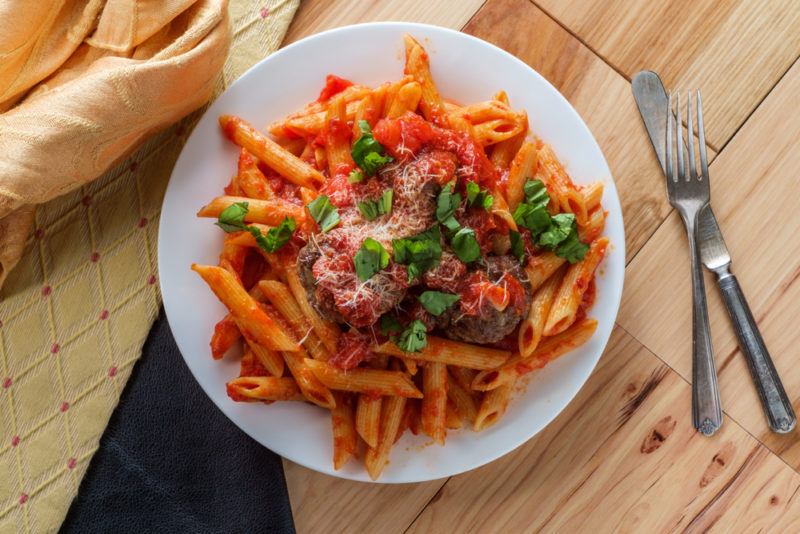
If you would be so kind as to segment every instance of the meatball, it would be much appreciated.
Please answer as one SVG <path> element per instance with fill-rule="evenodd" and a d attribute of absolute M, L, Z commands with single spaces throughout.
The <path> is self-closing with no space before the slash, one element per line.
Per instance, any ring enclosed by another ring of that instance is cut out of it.
<path fill-rule="evenodd" d="M 448 338 L 471 343 L 482 344 L 497 342 L 513 332 L 523 318 L 530 305 L 532 295 L 531 286 L 525 273 L 513 256 L 488 256 L 485 261 L 485 268 L 474 270 L 466 279 L 462 290 L 463 298 L 458 304 L 437 318 L 437 325 Z M 498 293 L 511 295 L 508 301 L 498 307 L 487 294 L 495 288 L 507 290 Z"/>

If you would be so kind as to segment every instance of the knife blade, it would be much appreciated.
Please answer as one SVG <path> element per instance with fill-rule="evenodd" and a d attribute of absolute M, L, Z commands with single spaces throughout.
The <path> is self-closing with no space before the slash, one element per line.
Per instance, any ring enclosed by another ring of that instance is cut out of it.
<path fill-rule="evenodd" d="M 772 430 L 777 433 L 788 433 L 796 426 L 796 416 L 753 317 L 737 279 L 729 270 L 731 259 L 710 204 L 699 213 L 697 232 L 701 261 L 707 268 L 715 273 L 728 312 L 731 318 L 742 352 L 746 359 L 766 416 Z M 635 99 L 653 147 L 665 176 L 666 126 L 668 98 L 662 82 L 656 73 L 651 71 L 642 71 L 633 76 L 632 87 Z"/>

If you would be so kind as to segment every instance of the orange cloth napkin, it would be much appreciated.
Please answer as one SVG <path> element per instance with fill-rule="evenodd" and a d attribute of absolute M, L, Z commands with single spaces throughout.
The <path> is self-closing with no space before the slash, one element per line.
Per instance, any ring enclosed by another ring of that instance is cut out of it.
<path fill-rule="evenodd" d="M 199 107 L 211 97 L 227 54 L 230 37 L 227 16 L 227 0 L 6 0 L 0 4 L 0 286 L 20 258 L 33 223 L 35 206 L 86 184 L 120 161 L 147 137 Z"/>

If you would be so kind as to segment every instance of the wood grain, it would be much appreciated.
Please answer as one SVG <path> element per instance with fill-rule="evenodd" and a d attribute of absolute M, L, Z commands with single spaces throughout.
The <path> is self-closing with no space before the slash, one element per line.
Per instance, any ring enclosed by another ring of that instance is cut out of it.
<path fill-rule="evenodd" d="M 701 88 L 703 92 L 707 123 L 707 139 L 712 146 L 720 148 L 727 142 L 800 54 L 800 8 L 796 0 L 773 0 L 765 3 L 746 0 L 679 0 L 668 2 L 654 2 L 650 0 L 579 0 L 567 2 L 560 0 L 533 0 L 630 79 L 638 70 L 647 69 L 658 71 L 667 87 L 684 90 Z"/>
<path fill-rule="evenodd" d="M 583 117 L 601 147 L 610 167 L 620 195 L 625 223 L 628 258 L 632 258 L 670 211 L 665 192 L 664 179 L 636 107 L 629 82 L 605 63 L 556 22 L 527 0 L 492 0 L 487 2 L 463 30 L 488 41 L 514 54 L 540 73 L 564 95 Z M 530 128 L 535 132 L 537 127 L 533 123 Z M 709 157 L 714 158 L 713 150 Z"/>
<path fill-rule="evenodd" d="M 800 409 L 800 368 L 796 363 L 800 332 L 795 325 L 800 288 L 800 239 L 800 220 L 797 216 L 796 200 L 799 185 L 800 154 L 796 141 L 800 133 L 800 111 L 793 103 L 800 91 L 800 66 L 799 62 L 786 75 L 710 167 L 713 205 L 733 260 L 733 271 L 739 279 L 795 409 Z M 640 341 L 687 379 L 691 376 L 691 325 L 688 256 L 682 227 L 676 216 L 671 216 L 629 266 L 619 323 Z M 744 361 L 712 277 L 706 276 L 713 341 L 720 378 L 722 404 L 725 411 L 796 468 L 800 467 L 800 437 L 798 430 L 783 438 L 769 433 Z"/>
<path fill-rule="evenodd" d="M 484 2 L 484 0 L 460 0 L 456 1 L 440 0 L 367 1 L 361 0 L 303 0 L 284 40 L 285 45 L 309 35 L 333 28 L 351 24 L 378 21 L 411 21 L 432 24 L 457 29 L 462 27 Z"/>
<path fill-rule="evenodd" d="M 712 440 L 702 437 L 691 427 L 690 386 L 619 327 L 614 333 L 598 368 L 573 402 L 553 423 L 514 453 L 478 470 L 451 478 L 415 522 L 409 532 L 584 532 L 657 532 L 689 530 L 702 531 L 713 524 L 721 532 L 733 521 L 774 531 L 777 523 L 800 519 L 800 509 L 795 494 L 800 484 L 800 476 L 735 424 L 726 424 Z"/>

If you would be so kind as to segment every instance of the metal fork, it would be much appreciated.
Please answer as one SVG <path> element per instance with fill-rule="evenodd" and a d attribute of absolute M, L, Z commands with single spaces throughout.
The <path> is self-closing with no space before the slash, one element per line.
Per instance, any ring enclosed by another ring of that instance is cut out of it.
<path fill-rule="evenodd" d="M 686 228 L 691 262 L 693 306 L 693 325 L 692 406 L 694 427 L 704 435 L 710 436 L 722 425 L 722 417 L 716 371 L 713 355 L 704 282 L 696 238 L 699 214 L 710 203 L 710 191 L 701 97 L 697 90 L 697 112 L 699 143 L 700 170 L 698 174 L 695 165 L 692 101 L 693 94 L 689 93 L 687 107 L 687 137 L 688 157 L 684 156 L 684 146 L 681 123 L 680 97 L 675 95 L 677 118 L 673 115 L 672 94 L 669 99 L 666 140 L 666 165 L 667 187 L 670 204 L 679 212 Z M 673 164 L 673 153 L 676 153 L 677 166 Z"/>

